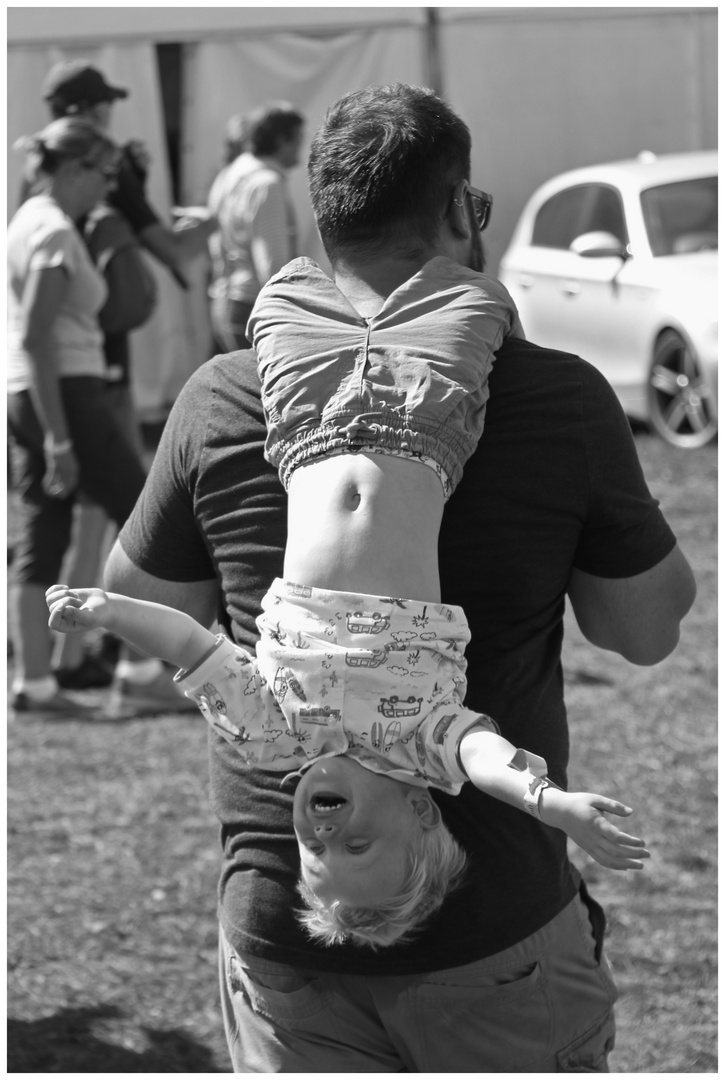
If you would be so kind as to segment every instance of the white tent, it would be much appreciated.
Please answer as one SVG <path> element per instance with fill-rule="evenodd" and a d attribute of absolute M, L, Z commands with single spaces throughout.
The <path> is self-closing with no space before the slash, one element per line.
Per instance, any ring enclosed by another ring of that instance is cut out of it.
<path fill-rule="evenodd" d="M 341 7 L 173 7 L 161 8 L 8 8 L 8 143 L 43 126 L 47 118 L 38 91 L 47 69 L 60 58 L 85 57 L 133 94 L 115 107 L 114 134 L 120 139 L 142 137 L 154 156 L 148 188 L 151 202 L 165 216 L 172 200 L 156 45 L 173 42 L 181 47 L 183 80 L 181 166 L 182 202 L 202 202 L 220 161 L 223 131 L 227 118 L 275 98 L 291 101 L 307 115 L 309 135 L 322 119 L 327 105 L 348 91 L 374 83 L 402 81 L 434 85 L 471 126 L 474 140 L 473 182 L 495 194 L 493 221 L 487 235 L 490 268 L 494 272 L 524 200 L 538 183 L 562 169 L 637 153 L 644 148 L 659 152 L 710 147 L 716 144 L 717 7 L 697 8 Z M 144 412 L 164 411 L 192 370 L 208 356 L 204 259 L 196 262 L 192 294 L 184 295 L 162 269 L 157 271 L 162 296 L 152 322 L 134 335 L 134 380 L 138 403 Z M 307 197 L 304 169 L 292 173 L 292 191 L 299 218 L 302 251 L 316 258 L 322 258 Z M 21 162 L 9 152 L 9 212 L 13 213 Z"/>

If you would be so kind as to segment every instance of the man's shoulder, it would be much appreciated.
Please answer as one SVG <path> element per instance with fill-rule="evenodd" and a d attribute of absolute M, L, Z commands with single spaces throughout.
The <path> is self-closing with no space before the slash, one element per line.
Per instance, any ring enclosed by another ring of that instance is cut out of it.
<path fill-rule="evenodd" d="M 490 395 L 487 405 L 484 438 L 489 448 L 493 441 L 516 445 L 516 453 L 525 456 L 539 453 L 542 448 L 548 453 L 557 447 L 563 450 L 578 445 L 580 453 L 592 439 L 626 436 L 628 428 L 621 406 L 612 387 L 599 370 L 581 356 L 544 347 L 533 342 L 508 337 L 497 352 L 489 380 Z"/>
<path fill-rule="evenodd" d="M 546 347 L 526 339 L 507 336 L 497 352 L 497 356 L 511 358 L 523 362 L 538 362 L 559 363 L 567 365 L 584 363 L 583 359 L 578 355 Z"/>
<path fill-rule="evenodd" d="M 223 175 L 222 183 L 223 191 L 227 194 L 242 186 L 251 189 L 281 184 L 283 180 L 281 172 L 265 159 L 258 158 L 250 154 L 246 153 L 241 155 L 228 166 Z"/>
<path fill-rule="evenodd" d="M 513 380 L 524 379 L 528 385 L 537 384 L 550 385 L 554 392 L 560 384 L 557 380 L 593 388 L 606 388 L 605 392 L 614 393 L 604 377 L 589 361 L 579 355 L 542 346 L 534 342 L 509 336 L 505 338 L 496 354 L 496 363 L 493 370 L 502 382 L 509 378 Z"/>
<path fill-rule="evenodd" d="M 251 346 L 246 349 L 237 350 L 227 353 L 219 353 L 203 363 L 191 376 L 189 381 L 204 382 L 215 385 L 230 383 L 242 387 L 248 388 L 258 395 L 260 391 L 260 382 L 257 369 L 257 358 L 255 350 Z"/>
<path fill-rule="evenodd" d="M 236 416 L 240 427 L 246 423 L 264 424 L 261 400 L 261 390 L 257 367 L 256 354 L 252 348 L 225 354 L 219 354 L 204 363 L 189 377 L 177 399 L 177 408 L 193 416 L 197 411 L 208 410 L 213 406 L 219 417 Z"/>

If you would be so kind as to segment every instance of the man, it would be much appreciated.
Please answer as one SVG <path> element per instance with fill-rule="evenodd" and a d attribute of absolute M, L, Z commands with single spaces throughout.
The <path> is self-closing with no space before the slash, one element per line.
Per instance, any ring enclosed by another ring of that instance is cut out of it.
<path fill-rule="evenodd" d="M 604 917 L 568 861 L 564 835 L 466 785 L 457 798 L 435 793 L 448 825 L 471 858 L 467 878 L 412 943 L 373 951 L 344 944 L 323 948 L 305 938 L 296 922 L 298 862 L 291 822 L 292 796 L 273 775 L 246 769 L 232 746 L 210 735 L 211 800 L 222 825 L 224 859 L 219 892 L 222 1003 L 234 1071 L 429 1072 L 605 1071 L 613 1041 L 615 988 L 602 952 Z M 566 595 L 588 640 L 640 664 L 656 664 L 673 650 L 695 593 L 693 574 L 644 482 L 627 422 L 609 386 L 584 360 L 508 338 L 493 368 L 483 437 L 444 513 L 439 550 L 443 602 L 463 606 L 470 624 L 467 706 L 496 717 L 506 738 L 546 758 L 552 780 L 565 787 L 568 738 L 560 657 Z M 181 607 L 208 625 L 220 609 L 234 637 L 249 647 L 257 638 L 255 618 L 262 595 L 282 564 L 286 512 L 282 490 L 262 455 L 265 433 L 253 353 L 217 357 L 192 377 L 175 405 L 142 496 L 106 567 L 108 588 Z M 470 184 L 470 134 L 461 120 L 431 92 L 399 84 L 352 93 L 332 107 L 312 146 L 309 169 L 313 206 L 337 285 L 357 309 L 372 307 L 440 252 L 481 270 L 483 251 Z"/>
<path fill-rule="evenodd" d="M 259 291 L 267 280 L 298 253 L 294 212 L 288 189 L 287 172 L 299 163 L 304 121 L 302 115 L 289 105 L 280 102 L 258 110 L 247 118 L 233 118 L 242 132 L 240 141 L 244 149 L 217 177 L 209 193 L 209 207 L 219 222 L 219 231 L 211 238 L 212 280 L 209 290 L 211 324 L 217 345 L 225 351 L 249 347 L 245 335 L 246 324 Z"/>
<path fill-rule="evenodd" d="M 184 270 L 187 261 L 205 251 L 207 239 L 216 224 L 209 214 L 206 219 L 186 220 L 183 230 L 175 231 L 164 224 L 146 198 L 145 187 L 148 159 L 144 146 L 135 139 L 122 148 L 115 185 L 109 192 L 107 202 L 124 218 L 142 246 L 171 272 L 181 287 L 188 288 Z M 54 118 L 72 115 L 85 116 L 104 132 L 110 131 L 114 103 L 129 96 L 128 90 L 110 84 L 102 73 L 85 60 L 69 60 L 54 65 L 45 78 L 42 94 Z M 126 651 L 115 670 L 118 704 L 153 710 L 165 708 L 185 711 L 188 707 L 159 661 Z M 111 403 L 139 456 L 144 452 L 131 394 L 130 346 L 128 332 L 104 334 L 104 350 Z M 79 513 L 67 576 L 86 580 L 91 566 L 99 566 L 100 554 L 108 524 L 107 516 L 97 507 L 85 501 L 79 505 Z M 107 667 L 94 656 L 85 654 L 81 637 L 60 643 L 55 674 L 60 685 L 69 690 L 108 685 L 112 677 Z"/>

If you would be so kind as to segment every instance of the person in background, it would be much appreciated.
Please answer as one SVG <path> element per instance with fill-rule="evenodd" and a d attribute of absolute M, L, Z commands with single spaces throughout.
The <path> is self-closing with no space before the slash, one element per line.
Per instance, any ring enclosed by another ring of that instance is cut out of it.
<path fill-rule="evenodd" d="M 107 194 L 107 203 L 124 218 L 144 249 L 169 270 L 181 288 L 188 288 L 185 267 L 190 260 L 206 252 L 206 242 L 216 224 L 208 213 L 200 216 L 196 207 L 191 215 L 177 209 L 176 214 L 183 217 L 183 228 L 167 227 L 144 193 L 150 157 L 142 141 L 133 139 L 121 148 L 117 186 Z M 53 117 L 80 116 L 92 121 L 103 133 L 110 131 L 115 103 L 128 97 L 129 90 L 110 84 L 103 74 L 85 59 L 60 61 L 46 75 L 41 93 Z M 186 712 L 189 704 L 175 689 L 168 673 L 158 661 L 124 649 L 115 668 L 115 693 L 119 703 L 142 708 L 169 707 Z M 140 455 L 144 453 L 143 440 L 132 397 L 130 340 L 128 333 L 105 333 L 103 344 L 110 402 L 127 435 Z M 81 497 L 76 508 L 73 539 L 64 573 L 70 582 L 86 581 L 93 567 L 100 573 L 102 557 L 107 550 L 108 516 L 86 497 Z M 113 666 L 85 648 L 83 638 L 64 638 L 58 642 L 54 658 L 57 679 L 65 689 L 82 689 L 109 685 L 114 678 Z"/>
<path fill-rule="evenodd" d="M 605 917 L 568 858 L 565 835 L 466 784 L 458 796 L 432 792 L 448 827 L 470 857 L 466 879 L 411 942 L 375 952 L 348 942 L 327 946 L 308 939 L 296 920 L 298 860 L 292 817 L 293 794 L 272 775 L 247 764 L 221 735 L 209 733 L 211 801 L 222 827 L 223 861 L 219 885 L 220 983 L 229 1050 L 235 1072 L 501 1072 L 608 1071 L 617 993 L 603 950 Z M 464 608 L 469 624 L 466 707 L 498 718 L 504 738 L 546 759 L 552 781 L 566 790 L 569 739 L 561 655 L 567 597 L 586 639 L 637 664 L 657 664 L 673 651 L 696 591 L 691 569 L 644 479 L 628 423 L 607 381 L 585 360 L 510 336 L 501 344 L 490 376 L 485 431 L 443 513 L 438 550 L 442 603 Z M 252 651 L 259 636 L 255 621 L 265 592 L 282 570 L 288 516 L 283 487 L 262 454 L 267 435 L 254 350 L 213 358 L 190 377 L 172 409 L 140 500 L 118 537 L 106 568 L 106 589 L 179 608 L 209 627 L 218 615 L 235 642 Z M 456 245 L 462 265 L 476 265 L 485 255 L 470 199 L 461 192 L 471 164 L 450 153 L 462 122 L 445 103 L 412 86 L 369 87 L 334 104 L 314 141 L 308 176 L 319 230 L 336 229 L 334 280 L 357 312 L 373 310 L 445 245 Z M 468 206 L 467 214 L 450 211 L 454 200 Z"/>
<path fill-rule="evenodd" d="M 206 242 L 217 224 L 211 216 L 200 217 L 195 207 L 194 222 L 187 222 L 185 229 L 177 230 L 164 224 L 145 196 L 145 185 L 150 157 L 143 143 L 135 139 L 126 143 L 121 149 L 119 178 L 115 191 L 109 194 L 108 202 L 126 218 L 144 248 L 169 269 L 182 287 L 189 286 L 184 271 L 187 261 L 205 252 Z M 84 59 L 58 62 L 48 73 L 43 83 L 42 96 L 54 118 L 73 115 L 86 117 L 105 132 L 110 131 L 114 104 L 130 96 L 127 89 L 111 85 L 100 71 Z"/>
<path fill-rule="evenodd" d="M 20 534 L 15 548 L 10 600 L 15 669 L 10 700 L 15 711 L 59 712 L 70 707 L 51 671 L 51 639 L 38 603 L 51 579 L 56 581 L 70 538 L 74 503 L 79 491 L 85 492 L 120 527 L 142 488 L 146 471 L 107 399 L 102 335 L 96 317 L 106 298 L 106 282 L 91 260 L 76 225 L 107 193 L 118 178 L 118 151 L 112 141 L 87 119 L 57 119 L 25 143 L 29 181 L 38 193 L 23 202 L 8 227 L 8 429 L 15 486 L 19 504 Z"/>
<path fill-rule="evenodd" d="M 211 186 L 207 205 L 219 224 L 219 231 L 211 240 L 212 279 L 209 288 L 211 325 L 216 345 L 223 352 L 249 347 L 245 334 L 246 324 L 259 291 L 272 275 L 298 254 L 294 210 L 288 190 L 287 172 L 299 163 L 304 127 L 304 117 L 290 105 L 276 102 L 246 116 L 233 117 L 232 139 L 227 131 L 227 146 L 232 150 L 240 146 L 241 152 L 223 168 Z"/>
<path fill-rule="evenodd" d="M 217 194 L 223 187 L 231 166 L 237 158 L 249 149 L 250 119 L 247 114 L 239 113 L 229 118 L 225 125 L 221 168 L 215 177 L 210 192 L 215 191 L 214 198 L 218 202 Z M 208 239 L 208 250 L 210 262 L 209 279 L 210 306 L 213 293 L 211 287 L 213 280 L 222 278 L 224 271 L 224 259 L 221 235 L 218 229 Z M 226 346 L 217 340 L 212 330 L 210 355 L 214 355 L 220 349 L 226 352 Z"/>

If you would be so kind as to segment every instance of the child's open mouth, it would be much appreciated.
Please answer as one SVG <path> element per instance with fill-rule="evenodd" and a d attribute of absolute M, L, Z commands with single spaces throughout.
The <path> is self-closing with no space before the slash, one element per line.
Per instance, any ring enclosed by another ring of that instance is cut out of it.
<path fill-rule="evenodd" d="M 341 809 L 347 804 L 347 800 L 341 796 L 332 794 L 322 794 L 318 793 L 313 795 L 310 801 L 310 806 L 313 812 L 320 814 L 325 814 L 332 813 Z"/>

